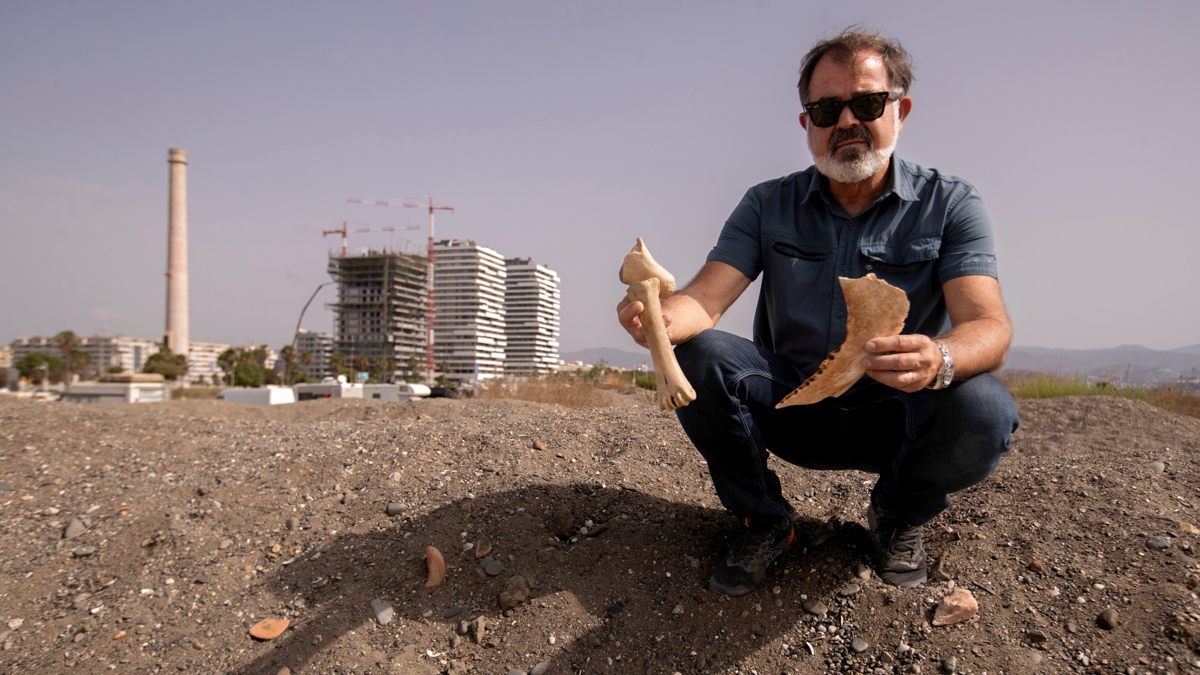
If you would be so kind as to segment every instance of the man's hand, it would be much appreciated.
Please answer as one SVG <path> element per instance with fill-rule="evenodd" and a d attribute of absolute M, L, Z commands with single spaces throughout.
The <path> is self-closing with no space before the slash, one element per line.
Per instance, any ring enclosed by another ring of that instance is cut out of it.
<path fill-rule="evenodd" d="M 941 351 L 928 336 L 916 334 L 878 338 L 868 341 L 864 348 L 871 354 L 863 359 L 863 365 L 867 370 L 867 374 L 875 380 L 893 388 L 910 393 L 918 391 L 932 383 L 944 361 Z"/>
<path fill-rule="evenodd" d="M 617 306 L 618 317 L 621 325 L 639 345 L 649 348 L 640 317 L 645 308 L 642 302 L 632 300 L 626 295 Z M 669 314 L 663 313 L 664 326 L 669 328 L 672 319 Z M 668 330 L 668 340 L 672 333 Z"/>

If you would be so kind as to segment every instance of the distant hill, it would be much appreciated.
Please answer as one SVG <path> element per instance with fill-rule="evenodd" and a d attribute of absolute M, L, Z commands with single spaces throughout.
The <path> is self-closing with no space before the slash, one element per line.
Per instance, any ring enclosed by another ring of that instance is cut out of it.
<path fill-rule="evenodd" d="M 578 361 L 594 365 L 602 358 L 607 365 L 617 368 L 628 369 L 644 365 L 652 369 L 652 360 L 648 350 L 631 351 L 613 348 L 591 348 L 560 354 L 560 359 L 567 362 Z"/>
<path fill-rule="evenodd" d="M 1125 345 L 1114 348 L 1085 350 L 1054 349 L 1035 347 L 1014 347 L 1010 350 L 1003 370 L 1029 370 L 1094 376 L 1137 383 L 1156 383 L 1176 381 L 1182 376 L 1200 377 L 1200 345 L 1169 351 L 1155 350 L 1136 345 Z"/>

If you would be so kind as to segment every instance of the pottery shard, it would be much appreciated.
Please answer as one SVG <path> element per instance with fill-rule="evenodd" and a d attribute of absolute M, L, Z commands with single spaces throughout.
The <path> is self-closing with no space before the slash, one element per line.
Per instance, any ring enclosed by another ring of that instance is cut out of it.
<path fill-rule="evenodd" d="M 869 273 L 860 279 L 839 278 L 847 308 L 846 337 L 841 346 L 829 355 L 814 374 L 777 404 L 776 408 L 815 403 L 828 397 L 839 397 L 853 386 L 867 371 L 860 363 L 866 355 L 865 343 L 875 338 L 896 336 L 902 331 L 909 309 L 909 303 L 904 291 Z"/>
<path fill-rule="evenodd" d="M 932 622 L 932 626 L 944 626 L 956 624 L 973 618 L 978 610 L 978 603 L 974 596 L 967 589 L 957 588 L 942 598 L 937 607 Z"/>
<path fill-rule="evenodd" d="M 530 590 L 527 581 L 521 576 L 514 576 L 506 581 L 504 590 L 499 594 L 498 601 L 500 608 L 504 610 L 511 609 L 523 603 L 528 599 Z"/>
<path fill-rule="evenodd" d="M 428 574 L 424 587 L 432 587 L 441 584 L 445 577 L 446 571 L 444 557 L 436 547 L 428 546 L 426 549 L 426 555 Z"/>
<path fill-rule="evenodd" d="M 266 641 L 272 640 L 280 635 L 286 630 L 290 623 L 289 619 L 264 619 L 250 627 L 249 631 L 250 635 L 258 639 Z"/>

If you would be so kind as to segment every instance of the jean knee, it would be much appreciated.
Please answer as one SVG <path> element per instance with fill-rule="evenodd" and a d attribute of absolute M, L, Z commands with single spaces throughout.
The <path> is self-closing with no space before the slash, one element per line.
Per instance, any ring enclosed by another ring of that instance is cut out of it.
<path fill-rule="evenodd" d="M 955 426 L 978 440 L 979 445 L 992 448 L 997 455 L 1009 449 L 1012 435 L 1019 425 L 1019 418 L 1013 398 L 1004 384 L 990 374 L 986 373 L 974 377 L 957 385 L 941 414 L 955 420 Z"/>

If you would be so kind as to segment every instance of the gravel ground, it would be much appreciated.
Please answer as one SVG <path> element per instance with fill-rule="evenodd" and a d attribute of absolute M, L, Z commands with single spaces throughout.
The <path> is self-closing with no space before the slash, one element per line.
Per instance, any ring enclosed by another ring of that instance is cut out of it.
<path fill-rule="evenodd" d="M 706 471 L 672 414 L 658 412 L 642 395 L 613 395 L 614 407 L 577 410 L 516 401 L 318 401 L 267 409 L 200 400 L 134 407 L 0 401 L 0 671 L 11 673 L 108 672 L 291 673 L 677 673 L 1194 672 L 1200 645 L 1198 471 L 1200 422 L 1127 400 L 1099 397 L 1020 402 L 1023 423 L 1010 454 L 990 480 L 955 497 L 954 506 L 925 528 L 937 580 L 911 592 L 885 586 L 869 573 L 864 511 L 872 476 L 855 472 L 821 473 L 776 466 L 799 513 L 799 544 L 784 556 L 758 591 L 735 600 L 705 590 L 706 571 L 732 521 L 720 508 Z M 979 603 L 977 615 L 953 626 L 932 627 L 934 605 L 953 588 L 968 589 Z M 427 546 L 438 548 L 448 569 L 443 584 L 425 587 Z M 248 631 L 264 618 L 289 620 L 287 631 L 267 642 Z"/>

